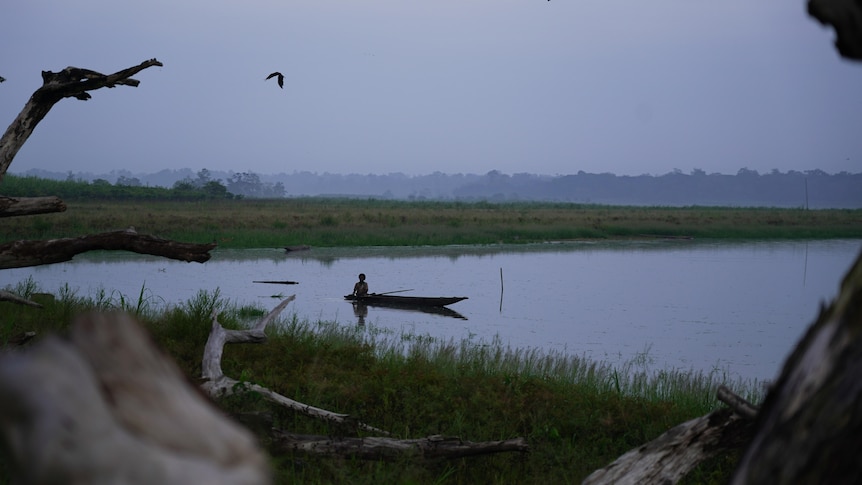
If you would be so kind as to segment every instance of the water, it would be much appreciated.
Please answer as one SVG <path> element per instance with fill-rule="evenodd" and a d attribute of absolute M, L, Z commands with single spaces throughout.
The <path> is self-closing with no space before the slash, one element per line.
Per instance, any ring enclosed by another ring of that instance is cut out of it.
<path fill-rule="evenodd" d="M 335 321 L 353 327 L 361 320 L 365 327 L 483 343 L 497 338 L 505 345 L 578 355 L 619 365 L 636 359 L 654 369 L 675 369 L 725 373 L 731 378 L 770 380 L 776 376 L 784 360 L 816 316 L 821 303 L 836 296 L 840 280 L 862 248 L 862 240 L 733 243 L 686 241 L 596 242 L 484 247 L 322 249 L 286 254 L 281 249 L 216 251 L 206 264 L 179 262 L 121 252 L 90 253 L 78 256 L 73 262 L 1 272 L 3 286 L 32 277 L 43 291 L 56 292 L 67 283 L 79 296 L 91 296 L 102 290 L 119 292 L 135 302 L 141 290 L 161 303 L 183 303 L 201 291 L 220 289 L 222 296 L 234 302 L 272 308 L 286 295 L 297 294 L 285 313 L 302 319 Z M 470 298 L 449 307 L 464 318 L 368 306 L 367 315 L 358 316 L 342 296 L 350 292 L 359 272 L 367 273 L 371 292 L 411 290 L 400 294 L 419 296 L 466 296 Z M 253 283 L 260 280 L 297 281 L 296 285 Z"/>

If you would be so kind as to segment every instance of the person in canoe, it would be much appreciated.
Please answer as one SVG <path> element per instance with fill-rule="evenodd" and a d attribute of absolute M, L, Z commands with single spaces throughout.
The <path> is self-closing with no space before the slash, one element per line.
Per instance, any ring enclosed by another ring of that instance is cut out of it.
<path fill-rule="evenodd" d="M 365 281 L 366 277 L 364 273 L 360 273 L 358 276 L 359 280 L 354 286 L 353 293 L 351 293 L 355 296 L 364 296 L 368 294 L 368 285 Z"/>

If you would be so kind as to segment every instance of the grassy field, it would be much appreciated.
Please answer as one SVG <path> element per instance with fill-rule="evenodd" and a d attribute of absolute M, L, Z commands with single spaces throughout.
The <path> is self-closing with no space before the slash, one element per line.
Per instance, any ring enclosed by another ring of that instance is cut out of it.
<path fill-rule="evenodd" d="M 270 449 L 278 483 L 580 483 L 586 475 L 677 424 L 716 409 L 715 389 L 721 382 L 757 402 L 759 383 L 725 382 L 725 376 L 681 373 L 646 374 L 636 360 L 618 369 L 574 357 L 492 345 L 480 347 L 467 342 L 438 342 L 422 336 L 389 333 L 373 328 L 340 327 L 330 322 L 282 321 L 265 345 L 227 346 L 222 364 L 228 375 L 253 381 L 302 402 L 351 415 L 405 439 L 440 434 L 476 441 L 526 437 L 532 452 L 428 463 L 418 460 L 386 462 L 323 459 L 277 453 L 262 433 L 261 442 Z M 223 248 L 278 247 L 303 244 L 324 247 L 521 243 L 596 238 L 684 237 L 726 239 L 862 238 L 862 210 L 802 210 L 798 209 L 619 207 L 533 203 L 503 204 L 446 202 L 405 202 L 341 199 L 287 199 L 190 202 L 150 201 L 69 201 L 65 213 L 4 219 L 0 224 L 0 242 L 67 237 L 134 227 L 140 232 L 188 242 L 216 242 Z M 135 314 L 192 380 L 198 377 L 212 309 L 220 308 L 224 324 L 237 328 L 250 316 L 261 316 L 268 308 L 234 308 L 217 294 L 201 294 L 183 305 L 158 309 L 142 294 L 130 296 L 107 294 L 85 299 L 63 290 L 40 310 L 0 301 L 0 348 L 9 337 L 24 331 L 62 332 L 78 314 L 93 309 L 120 309 Z M 228 412 L 255 411 L 271 414 L 275 425 L 297 433 L 328 434 L 327 427 L 247 395 L 218 403 Z M 684 483 L 727 483 L 737 457 L 730 453 L 713 459 L 696 470 Z M 11 290 L 26 297 L 39 291 L 26 281 Z M 0 483 L 7 482 L 4 466 L 0 458 Z"/>
<path fill-rule="evenodd" d="M 331 459 L 280 453 L 272 445 L 265 430 L 258 429 L 260 441 L 269 450 L 278 483 L 313 484 L 317 483 L 392 484 L 445 483 L 455 484 L 580 483 L 589 473 L 684 421 L 707 413 L 720 405 L 714 398 L 716 386 L 722 382 L 753 400 L 759 401 L 754 383 L 725 382 L 723 376 L 668 372 L 647 375 L 636 360 L 618 369 L 568 355 L 462 342 L 442 342 L 420 336 L 321 322 L 283 320 L 268 330 L 269 341 L 262 345 L 227 345 L 222 363 L 226 375 L 255 382 L 301 402 L 355 416 L 361 421 L 392 432 L 396 438 L 415 438 L 440 434 L 477 442 L 525 437 L 532 451 L 526 454 L 511 453 L 432 462 L 409 458 L 392 462 Z M 0 302 L 0 347 L 12 336 L 24 331 L 36 331 L 39 336 L 64 330 L 77 314 L 94 309 L 120 309 L 136 315 L 194 383 L 201 374 L 201 359 L 213 309 L 220 310 L 220 321 L 228 328 L 239 328 L 250 318 L 258 318 L 270 308 L 235 307 L 215 293 L 202 292 L 188 302 L 167 309 L 154 307 L 143 289 L 140 295 L 104 295 L 83 299 L 66 290 L 53 298 L 38 297 L 33 283 L 21 283 L 11 290 L 44 303 L 44 310 Z M 271 405 L 251 394 L 218 402 L 228 413 L 257 412 L 272 416 L 273 425 L 297 433 L 329 435 L 332 431 L 323 424 Z M 715 458 L 696 469 L 685 483 L 727 483 L 737 458 L 733 453 Z M 0 457 L 0 484 L 9 480 Z"/>
<path fill-rule="evenodd" d="M 525 203 L 500 204 L 449 202 L 405 202 L 355 199 L 326 199 L 301 198 L 270 200 L 220 200 L 201 202 L 143 201 L 70 201 L 64 213 L 4 219 L 0 226 L 0 241 L 65 237 L 134 227 L 140 232 L 188 242 L 216 242 L 223 248 L 278 247 L 303 244 L 319 247 L 384 246 L 515 243 L 601 238 L 685 237 L 727 239 L 777 239 L 862 238 L 862 210 L 822 210 L 696 207 L 679 208 L 657 207 L 614 207 L 569 204 Z"/>

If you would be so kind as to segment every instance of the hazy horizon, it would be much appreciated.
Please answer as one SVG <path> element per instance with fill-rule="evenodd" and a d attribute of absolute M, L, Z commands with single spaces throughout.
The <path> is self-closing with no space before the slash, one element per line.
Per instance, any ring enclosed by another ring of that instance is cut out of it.
<path fill-rule="evenodd" d="M 11 0 L 0 18 L 0 76 L 0 109 L 8 126 L 41 83 L 40 71 L 76 66 L 110 74 L 154 57 L 165 64 L 136 74 L 141 86 L 94 90 L 90 101 L 62 99 L 38 126 L 9 168 L 14 173 L 32 169 L 102 173 L 119 170 L 141 173 L 188 166 L 192 170 L 244 170 L 262 174 L 301 172 L 355 174 L 501 173 L 659 175 L 675 171 L 735 174 L 741 167 L 760 172 L 821 170 L 831 173 L 859 171 L 862 142 L 856 131 L 862 124 L 862 65 L 841 59 L 833 45 L 834 33 L 807 15 L 804 1 L 768 0 L 690 4 L 684 2 L 492 0 L 419 2 L 318 0 L 229 2 L 213 1 L 122 3 L 103 1 Z M 284 90 L 266 76 L 275 70 L 285 74 Z"/>

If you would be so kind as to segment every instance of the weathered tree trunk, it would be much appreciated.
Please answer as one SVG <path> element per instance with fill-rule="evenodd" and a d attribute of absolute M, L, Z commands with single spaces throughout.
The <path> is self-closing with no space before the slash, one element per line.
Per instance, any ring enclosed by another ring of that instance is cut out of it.
<path fill-rule="evenodd" d="M 43 84 L 31 97 L 25 106 L 0 139 L 0 180 L 1 182 L 14 157 L 32 133 L 37 125 L 57 102 L 66 97 L 73 97 L 80 100 L 86 100 L 91 97 L 88 91 L 105 87 L 112 88 L 117 85 L 138 86 L 140 82 L 130 77 L 151 66 L 162 66 L 162 63 L 153 58 L 140 64 L 109 75 L 105 75 L 92 70 L 69 67 L 57 73 L 42 71 Z"/>
<path fill-rule="evenodd" d="M 782 484 L 831 483 L 862 483 L 862 461 L 859 454 L 862 437 L 862 253 L 843 280 L 839 294 L 828 307 L 822 308 L 819 317 L 787 360 L 779 378 L 770 390 L 758 415 L 754 437 L 739 465 L 733 480 L 735 484 L 759 483 Z"/>
<path fill-rule="evenodd" d="M 0 217 L 11 217 L 49 213 L 62 212 L 66 210 L 66 204 L 59 198 L 54 196 L 44 197 L 16 198 L 0 196 Z"/>
<path fill-rule="evenodd" d="M 171 360 L 162 354 L 139 325 L 128 314 L 87 314 L 73 323 L 68 341 L 51 335 L 25 351 L 0 352 L 0 435 L 9 453 L 7 461 L 14 483 L 26 484 L 111 483 L 136 484 L 263 484 L 271 482 L 267 456 L 257 445 L 253 435 L 226 417 L 192 385 Z"/>
<path fill-rule="evenodd" d="M 210 259 L 209 251 L 216 247 L 216 243 L 200 244 L 176 242 L 145 234 L 139 234 L 131 228 L 126 230 L 69 238 L 64 238 L 41 241 L 21 240 L 0 245 L 0 269 L 27 267 L 68 261 L 78 254 L 94 250 L 125 250 L 143 254 L 154 255 L 189 262 L 204 262 Z"/>

